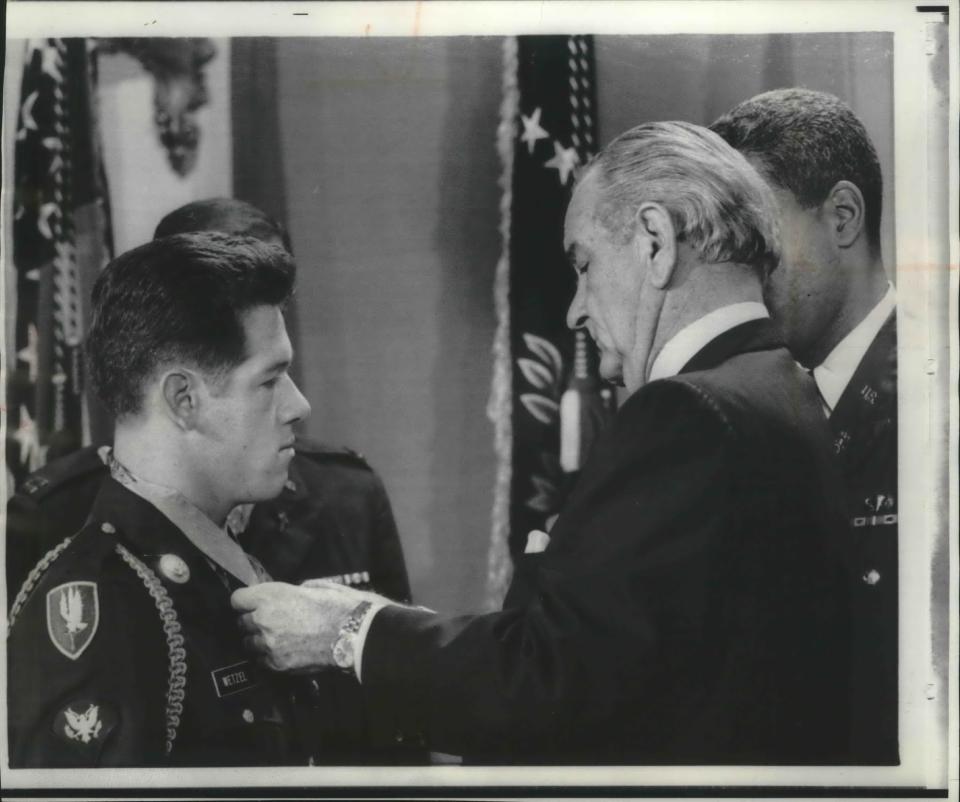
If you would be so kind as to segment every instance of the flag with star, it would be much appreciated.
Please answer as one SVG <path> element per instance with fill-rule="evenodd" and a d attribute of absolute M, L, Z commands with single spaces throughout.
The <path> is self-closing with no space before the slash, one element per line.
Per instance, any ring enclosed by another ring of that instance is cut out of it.
<path fill-rule="evenodd" d="M 563 220 L 578 168 L 587 163 L 596 151 L 595 71 L 592 36 L 511 36 L 504 45 L 504 99 L 501 110 L 500 151 L 504 167 L 501 231 L 504 247 L 497 275 L 498 336 L 490 414 L 497 429 L 498 472 L 488 578 L 488 599 L 493 607 L 508 584 L 511 560 L 523 552 L 530 530 L 547 530 L 560 509 L 578 468 L 582 465 L 593 439 L 612 409 L 612 393 L 597 381 L 595 349 L 584 333 L 568 330 L 565 317 L 577 283 L 563 248 Z M 565 403 L 574 384 L 582 391 L 576 404 Z M 574 442 L 561 445 L 561 430 Z"/>
<path fill-rule="evenodd" d="M 16 484 L 48 460 L 79 448 L 87 440 L 81 348 L 86 304 L 91 282 L 106 261 L 111 250 L 106 196 L 95 126 L 92 90 L 95 78 L 91 49 L 86 39 L 39 39 L 27 41 L 15 142 L 14 169 L 13 261 L 16 273 L 15 357 L 7 387 L 8 435 L 6 447 L 7 466 Z"/>

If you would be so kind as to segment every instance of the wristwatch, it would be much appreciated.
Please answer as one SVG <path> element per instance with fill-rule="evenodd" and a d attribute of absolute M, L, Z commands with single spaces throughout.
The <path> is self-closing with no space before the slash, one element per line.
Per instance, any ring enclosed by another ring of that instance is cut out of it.
<path fill-rule="evenodd" d="M 347 617 L 339 629 L 337 638 L 332 647 L 333 660 L 336 666 L 346 671 L 352 671 L 355 663 L 355 641 L 365 616 L 372 605 L 370 601 L 363 601 L 358 604 Z"/>

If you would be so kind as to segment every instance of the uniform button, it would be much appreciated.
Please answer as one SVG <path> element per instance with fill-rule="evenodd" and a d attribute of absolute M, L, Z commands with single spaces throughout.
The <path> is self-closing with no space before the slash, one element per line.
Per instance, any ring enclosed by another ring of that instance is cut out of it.
<path fill-rule="evenodd" d="M 179 584 L 183 584 L 190 580 L 190 571 L 188 566 L 184 560 L 175 554 L 163 554 L 160 559 L 158 566 L 161 573 L 168 579 Z"/>
<path fill-rule="evenodd" d="M 101 532 L 108 534 L 115 534 L 116 530 L 115 526 L 108 522 L 101 523 Z"/>
<path fill-rule="evenodd" d="M 397 730 L 394 736 L 394 739 L 396 743 L 400 744 L 404 743 L 405 739 L 404 732 Z"/>
<path fill-rule="evenodd" d="M 251 724 L 255 721 L 255 716 L 252 710 L 248 709 L 244 709 L 242 713 L 242 718 L 246 723 Z"/>
<path fill-rule="evenodd" d="M 875 569 L 871 569 L 862 576 L 863 582 L 870 586 L 876 585 L 881 579 L 881 575 Z"/>

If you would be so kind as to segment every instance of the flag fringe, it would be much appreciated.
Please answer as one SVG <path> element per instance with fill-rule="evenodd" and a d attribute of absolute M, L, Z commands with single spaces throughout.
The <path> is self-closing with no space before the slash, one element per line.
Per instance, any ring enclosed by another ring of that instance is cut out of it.
<path fill-rule="evenodd" d="M 494 447 L 497 461 L 490 542 L 488 553 L 485 607 L 492 611 L 501 607 L 511 576 L 511 562 L 509 550 L 512 467 L 512 359 L 510 341 L 510 260 L 512 192 L 514 145 L 520 97 L 517 78 L 518 44 L 516 36 L 509 36 L 503 42 L 503 59 L 502 96 L 497 134 L 497 146 L 502 168 L 498 184 L 501 189 L 499 230 L 501 239 L 501 253 L 496 269 L 493 292 L 497 324 L 493 345 L 493 375 L 487 415 L 494 425 Z"/>

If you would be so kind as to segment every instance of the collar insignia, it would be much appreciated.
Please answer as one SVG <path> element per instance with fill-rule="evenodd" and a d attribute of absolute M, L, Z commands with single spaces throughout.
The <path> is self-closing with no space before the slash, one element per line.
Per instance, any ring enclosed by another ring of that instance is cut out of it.
<path fill-rule="evenodd" d="M 96 582 L 88 581 L 75 581 L 62 584 L 47 592 L 46 605 L 47 629 L 53 645 L 63 654 L 71 660 L 76 660 L 91 643 L 97 630 L 99 622 L 99 602 Z"/>

